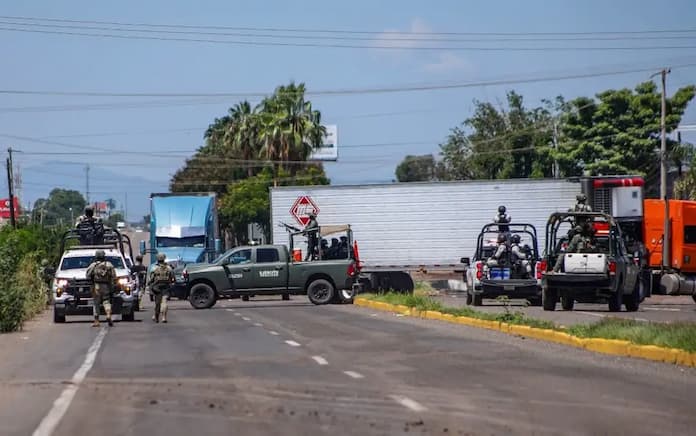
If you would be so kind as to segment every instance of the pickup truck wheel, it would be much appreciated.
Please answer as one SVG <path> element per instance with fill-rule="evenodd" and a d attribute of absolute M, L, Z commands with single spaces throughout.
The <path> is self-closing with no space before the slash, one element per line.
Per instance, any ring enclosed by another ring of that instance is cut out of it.
<path fill-rule="evenodd" d="M 54 313 L 54 323 L 65 323 L 66 319 L 65 315 L 59 315 L 55 310 Z"/>
<path fill-rule="evenodd" d="M 241 300 L 246 302 L 250 301 L 250 296 L 248 295 L 243 295 Z"/>
<path fill-rule="evenodd" d="M 282 294 L 282 300 L 285 301 L 289 301 L 290 299 L 290 295 L 288 294 Z"/>
<path fill-rule="evenodd" d="M 638 310 L 640 305 L 641 297 L 642 280 L 639 278 L 636 282 L 636 284 L 633 291 L 623 302 L 627 312 L 634 312 Z"/>
<path fill-rule="evenodd" d="M 692 298 L 694 301 L 695 303 L 696 301 L 696 294 L 694 294 L 693 293 Z"/>
<path fill-rule="evenodd" d="M 333 285 L 328 281 L 324 279 L 318 279 L 311 282 L 307 288 L 307 295 L 309 299 L 313 304 L 317 305 L 321 305 L 328 304 L 334 297 L 335 290 Z"/>
<path fill-rule="evenodd" d="M 572 311 L 574 307 L 574 302 L 575 302 L 574 298 L 566 296 L 562 296 L 561 299 L 561 303 L 563 310 L 570 311 Z"/>
<path fill-rule="evenodd" d="M 212 307 L 215 303 L 216 297 L 214 289 L 206 283 L 200 283 L 193 285 L 190 292 L 189 301 L 192 306 L 197 309 L 206 309 Z"/>
<path fill-rule="evenodd" d="M 622 297 L 622 291 L 623 285 L 621 285 L 614 294 L 609 297 L 608 305 L 610 312 L 620 312 L 623 298 Z"/>
<path fill-rule="evenodd" d="M 132 322 L 135 320 L 134 313 L 132 310 L 131 312 L 124 314 L 123 313 L 121 317 L 122 321 L 131 322 Z"/>
<path fill-rule="evenodd" d="M 547 288 L 542 291 L 542 305 L 544 311 L 555 311 L 558 297 L 556 289 L 551 289 Z"/>
<path fill-rule="evenodd" d="M 473 302 L 473 306 L 482 306 L 483 302 L 483 295 L 481 294 L 476 294 L 472 296 Z"/>
<path fill-rule="evenodd" d="M 472 305 L 473 303 L 473 298 L 472 294 L 467 291 L 466 300 L 466 304 L 468 305 Z"/>

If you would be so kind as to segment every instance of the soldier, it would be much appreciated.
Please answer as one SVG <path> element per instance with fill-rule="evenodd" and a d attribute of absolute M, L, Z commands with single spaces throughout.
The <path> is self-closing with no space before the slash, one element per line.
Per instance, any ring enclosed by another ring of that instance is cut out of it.
<path fill-rule="evenodd" d="M 139 254 L 135 257 L 136 262 L 130 269 L 131 273 L 136 277 L 139 294 L 139 306 L 142 302 L 142 300 L 146 286 L 147 271 L 147 267 L 143 263 L 143 256 Z"/>
<path fill-rule="evenodd" d="M 173 269 L 165 262 L 166 258 L 165 254 L 159 253 L 157 256 L 157 264 L 150 274 L 147 282 L 151 293 L 154 294 L 155 305 L 153 317 L 153 321 L 159 323 L 161 314 L 161 319 L 163 323 L 167 323 L 167 299 L 169 296 L 170 289 L 175 280 Z"/>
<path fill-rule="evenodd" d="M 497 241 L 498 245 L 495 253 L 488 259 L 486 263 L 488 267 L 494 267 L 499 266 L 501 260 L 503 256 L 507 251 L 507 238 L 505 233 L 499 233 Z"/>
<path fill-rule="evenodd" d="M 593 234 L 593 229 L 590 223 L 586 223 L 582 227 L 578 225 L 573 230 L 574 236 L 573 236 L 564 253 L 559 254 L 555 265 L 553 269 L 554 272 L 560 272 L 563 262 L 565 253 L 578 253 L 587 251 L 591 246 L 591 238 Z"/>
<path fill-rule="evenodd" d="M 511 221 L 511 216 L 506 213 L 506 207 L 502 204 L 498 209 L 498 214 L 494 218 L 493 222 L 500 225 L 498 227 L 499 232 L 505 233 L 509 232 L 509 226 L 503 224 L 509 224 Z"/>
<path fill-rule="evenodd" d="M 576 203 L 574 207 L 575 208 L 568 210 L 571 212 L 592 212 L 592 208 L 588 205 L 586 204 L 587 198 L 585 194 L 578 194 L 576 197 Z"/>
<path fill-rule="evenodd" d="M 521 239 L 520 235 L 516 234 L 511 236 L 511 250 L 513 264 L 519 262 L 526 272 L 528 276 L 531 276 L 532 270 L 527 254 L 520 246 Z"/>
<path fill-rule="evenodd" d="M 101 218 L 94 218 L 94 209 L 88 205 L 85 209 L 84 214 L 79 217 L 75 225 L 79 235 L 81 245 L 96 245 L 103 244 L 104 234 L 104 227 Z"/>
<path fill-rule="evenodd" d="M 314 212 L 310 212 L 308 215 L 310 219 L 304 230 L 306 234 L 308 246 L 308 251 L 306 256 L 305 261 L 315 258 L 315 253 L 318 248 L 318 239 L 319 225 Z"/>
<path fill-rule="evenodd" d="M 51 281 L 53 278 L 55 273 L 55 269 L 51 268 L 47 259 L 42 259 L 39 273 L 47 293 L 47 304 L 50 304 L 52 295 L 51 288 Z"/>
<path fill-rule="evenodd" d="M 104 250 L 97 250 L 95 254 L 95 259 L 89 266 L 86 272 L 86 276 L 92 284 L 93 310 L 94 320 L 93 327 L 99 327 L 100 306 L 103 304 L 109 326 L 113 326 L 111 315 L 111 296 L 115 284 L 116 276 L 116 272 L 114 266 L 106 260 Z"/>

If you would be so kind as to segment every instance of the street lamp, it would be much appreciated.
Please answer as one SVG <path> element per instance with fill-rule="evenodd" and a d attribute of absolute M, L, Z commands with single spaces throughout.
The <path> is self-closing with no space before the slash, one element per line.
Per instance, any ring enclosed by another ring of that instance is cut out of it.
<path fill-rule="evenodd" d="M 73 207 L 72 209 L 72 207 L 69 208 L 71 215 L 71 223 L 75 222 L 74 221 Z"/>

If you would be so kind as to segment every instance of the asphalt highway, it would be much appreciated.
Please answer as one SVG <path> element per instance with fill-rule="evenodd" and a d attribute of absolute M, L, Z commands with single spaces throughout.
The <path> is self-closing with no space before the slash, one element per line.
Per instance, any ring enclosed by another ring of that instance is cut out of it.
<path fill-rule="evenodd" d="M 136 314 L 137 322 L 117 322 L 114 327 L 91 328 L 88 317 L 72 317 L 63 325 L 53 325 L 50 311 L 28 324 L 22 332 L 0 336 L 0 435 L 226 435 L 519 434 L 595 435 L 600 434 L 691 434 L 696 426 L 696 370 L 632 359 L 613 357 L 463 326 L 406 317 L 355 306 L 313 306 L 300 296 L 288 302 L 266 299 L 220 301 L 212 310 L 193 310 L 186 302 L 172 301 L 168 324 L 154 324 L 146 311 Z"/>

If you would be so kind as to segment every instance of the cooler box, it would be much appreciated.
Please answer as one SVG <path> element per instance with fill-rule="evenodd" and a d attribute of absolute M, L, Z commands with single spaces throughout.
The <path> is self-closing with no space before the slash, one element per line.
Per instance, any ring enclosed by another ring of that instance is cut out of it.
<path fill-rule="evenodd" d="M 564 271 L 567 273 L 589 273 L 602 274 L 607 272 L 607 260 L 605 254 L 597 253 L 566 253 L 564 259 Z"/>
<path fill-rule="evenodd" d="M 510 278 L 510 268 L 491 268 L 489 275 L 491 281 L 492 280 L 509 280 Z"/>
<path fill-rule="evenodd" d="M 302 260 L 302 250 L 300 249 L 293 249 L 292 253 L 292 257 L 294 262 L 301 262 Z"/>

